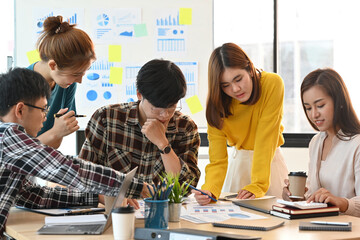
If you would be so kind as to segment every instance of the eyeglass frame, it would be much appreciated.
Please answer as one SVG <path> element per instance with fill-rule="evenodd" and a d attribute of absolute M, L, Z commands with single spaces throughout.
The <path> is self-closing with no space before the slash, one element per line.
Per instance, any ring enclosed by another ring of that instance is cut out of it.
<path fill-rule="evenodd" d="M 33 108 L 42 110 L 42 113 L 46 114 L 44 115 L 46 116 L 50 109 L 50 106 L 47 106 L 44 108 L 33 105 L 32 104 L 24 103 L 24 105 L 28 106 Z"/>
<path fill-rule="evenodd" d="M 155 107 L 148 101 L 151 105 L 150 109 L 153 114 L 156 114 L 161 115 L 165 113 L 163 112 L 167 112 L 168 114 L 172 114 L 176 111 L 181 111 L 182 109 L 182 104 L 180 99 L 178 102 L 179 104 L 180 102 L 180 106 L 176 106 L 175 108 L 159 108 Z"/>

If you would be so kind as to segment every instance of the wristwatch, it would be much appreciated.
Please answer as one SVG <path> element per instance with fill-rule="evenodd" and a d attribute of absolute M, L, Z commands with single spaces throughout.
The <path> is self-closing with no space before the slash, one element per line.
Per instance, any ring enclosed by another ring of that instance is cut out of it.
<path fill-rule="evenodd" d="M 159 150 L 161 154 L 166 154 L 170 153 L 171 149 L 171 145 L 169 144 L 163 149 L 159 149 Z"/>

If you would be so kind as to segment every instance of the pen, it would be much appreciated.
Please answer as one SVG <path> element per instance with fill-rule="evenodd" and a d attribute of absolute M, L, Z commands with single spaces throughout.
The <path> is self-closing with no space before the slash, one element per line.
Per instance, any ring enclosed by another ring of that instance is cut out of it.
<path fill-rule="evenodd" d="M 91 209 L 83 209 L 79 210 L 68 210 L 68 213 L 75 214 L 80 214 L 90 212 L 93 210 Z"/>
<path fill-rule="evenodd" d="M 54 114 L 54 118 L 57 118 L 62 116 L 65 114 Z M 73 115 L 76 117 L 86 117 L 86 115 Z"/>
<path fill-rule="evenodd" d="M 211 199 L 216 202 L 217 202 L 217 199 L 214 198 L 208 194 L 200 190 L 185 182 L 186 185 L 192 189 L 200 192 L 201 194 L 206 195 Z"/>
<path fill-rule="evenodd" d="M 347 226 L 350 224 L 347 222 L 333 222 L 317 221 L 313 221 L 309 222 L 312 224 L 327 225 L 332 225 L 343 226 Z"/>

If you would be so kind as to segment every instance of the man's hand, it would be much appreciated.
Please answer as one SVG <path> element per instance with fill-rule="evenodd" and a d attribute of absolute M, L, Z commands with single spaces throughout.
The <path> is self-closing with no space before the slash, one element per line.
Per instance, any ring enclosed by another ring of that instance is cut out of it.
<path fill-rule="evenodd" d="M 131 199 L 127 198 L 125 199 L 126 205 L 126 206 L 129 205 L 134 207 L 136 211 L 137 210 L 140 209 L 140 206 L 137 200 L 135 199 Z"/>
<path fill-rule="evenodd" d="M 163 123 L 156 119 L 148 119 L 144 124 L 142 127 L 141 132 L 154 144 L 160 149 L 162 149 L 166 147 L 169 143 L 166 137 L 165 133 L 167 128 L 168 122 L 164 123 Z"/>
<path fill-rule="evenodd" d="M 73 111 L 65 112 L 69 109 L 65 108 L 66 109 L 60 109 L 57 114 L 64 114 L 63 116 L 56 118 L 55 118 L 53 127 L 52 128 L 53 133 L 59 136 L 63 137 L 68 135 L 76 131 L 81 127 L 78 126 L 78 122 L 75 117 L 75 112 Z"/>
<path fill-rule="evenodd" d="M 148 188 L 150 188 L 152 192 L 153 191 L 154 191 L 153 187 L 149 184 L 145 182 L 144 182 L 142 191 L 140 195 L 142 198 L 146 198 L 151 197 L 151 195 Z"/>

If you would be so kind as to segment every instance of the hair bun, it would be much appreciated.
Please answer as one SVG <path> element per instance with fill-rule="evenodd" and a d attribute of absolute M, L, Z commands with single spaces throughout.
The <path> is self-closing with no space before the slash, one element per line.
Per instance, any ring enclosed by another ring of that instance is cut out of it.
<path fill-rule="evenodd" d="M 55 17 L 48 17 L 44 22 L 44 28 L 43 32 L 53 35 L 54 34 L 66 32 L 68 30 L 75 25 L 70 25 L 67 21 L 63 22 L 63 17 L 61 16 L 57 16 Z"/>

